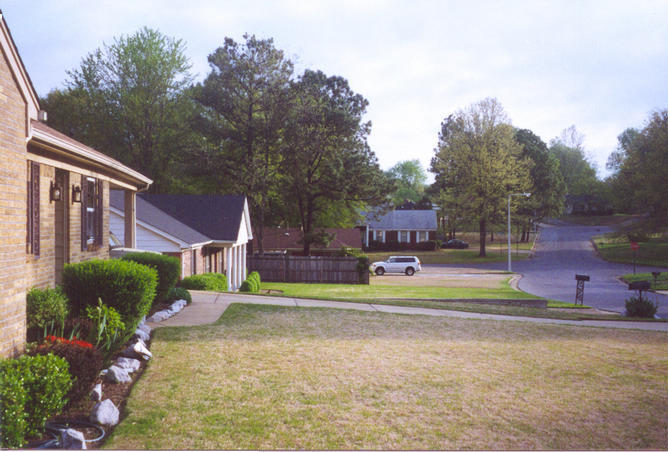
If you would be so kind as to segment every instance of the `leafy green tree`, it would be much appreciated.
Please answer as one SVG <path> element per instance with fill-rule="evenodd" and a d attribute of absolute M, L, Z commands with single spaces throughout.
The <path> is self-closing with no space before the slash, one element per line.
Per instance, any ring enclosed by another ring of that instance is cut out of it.
<path fill-rule="evenodd" d="M 566 187 L 559 169 L 559 162 L 548 150 L 547 145 L 536 135 L 528 129 L 515 129 L 515 140 L 523 147 L 522 156 L 530 160 L 532 164 L 529 174 L 531 181 L 531 186 L 528 191 L 532 193 L 530 198 L 523 201 L 518 212 L 525 220 L 523 228 L 522 240 L 527 238 L 526 231 L 530 229 L 531 225 L 538 222 L 547 217 L 559 215 L 563 209 Z"/>
<path fill-rule="evenodd" d="M 69 72 L 65 89 L 51 91 L 43 101 L 44 108 L 49 111 L 49 124 L 64 133 L 110 155 L 155 180 L 150 190 L 157 192 L 168 191 L 178 174 L 175 170 L 179 152 L 192 139 L 189 122 L 194 108 L 185 91 L 191 82 L 190 63 L 185 54 L 185 44 L 180 40 L 168 37 L 153 29 L 143 28 L 133 35 L 120 37 L 111 45 L 105 45 L 89 54 L 83 59 L 79 68 Z"/>
<path fill-rule="evenodd" d="M 272 39 L 258 39 L 254 36 L 244 35 L 245 42 L 240 44 L 229 38 L 209 56 L 211 71 L 205 80 L 195 88 L 195 96 L 201 107 L 196 129 L 206 138 L 193 152 L 193 159 L 201 164 L 194 167 L 192 173 L 207 180 L 214 191 L 242 191 L 248 197 L 252 219 L 258 239 L 260 252 L 263 251 L 262 233 L 266 218 L 272 204 L 283 203 L 277 187 L 281 177 L 278 170 L 281 159 L 279 147 L 289 108 L 289 85 L 293 72 L 293 63 L 284 57 L 284 53 L 274 47 Z"/>
<path fill-rule="evenodd" d="M 391 195 L 394 206 L 398 206 L 407 201 L 417 203 L 424 197 L 427 177 L 419 161 L 420 160 L 414 159 L 399 162 L 387 171 L 387 175 L 396 181 L 396 189 Z"/>
<path fill-rule="evenodd" d="M 362 121 L 368 102 L 362 95 L 353 92 L 344 78 L 336 76 L 328 77 L 320 71 L 307 70 L 292 86 L 293 100 L 283 139 L 281 167 L 286 204 L 293 205 L 303 232 L 304 255 L 309 255 L 311 245 L 316 237 L 314 229 L 320 215 L 328 211 L 328 206 L 336 202 L 340 208 L 349 211 L 358 207 L 360 203 L 373 206 L 383 202 L 392 187 L 378 165 L 376 157 L 367 144 L 367 137 L 370 130 L 370 123 Z"/>
<path fill-rule="evenodd" d="M 618 149 L 608 160 L 608 167 L 616 171 L 613 176 L 612 189 L 615 195 L 623 201 L 625 211 L 643 213 L 648 215 L 645 226 L 651 230 L 660 231 L 665 230 L 668 220 L 668 151 L 668 110 L 661 110 L 651 114 L 642 130 L 628 129 L 618 137 L 619 142 Z"/>
<path fill-rule="evenodd" d="M 436 182 L 447 197 L 462 209 L 462 214 L 466 215 L 479 224 L 480 244 L 479 256 L 486 257 L 486 235 L 488 223 L 502 215 L 508 194 L 527 191 L 530 186 L 529 172 L 531 165 L 527 159 L 522 157 L 522 146 L 516 141 L 514 131 L 500 103 L 491 97 L 470 105 L 466 110 L 459 111 L 445 119 L 441 125 L 436 153 L 432 160 L 431 171 L 436 174 Z"/>
<path fill-rule="evenodd" d="M 565 184 L 567 194 L 572 195 L 580 195 L 591 194 L 598 182 L 595 168 L 585 155 L 583 144 L 584 137 L 576 131 L 575 126 L 571 126 L 562 132 L 561 136 L 553 139 L 550 142 L 549 152 L 559 161 L 559 169 Z"/>

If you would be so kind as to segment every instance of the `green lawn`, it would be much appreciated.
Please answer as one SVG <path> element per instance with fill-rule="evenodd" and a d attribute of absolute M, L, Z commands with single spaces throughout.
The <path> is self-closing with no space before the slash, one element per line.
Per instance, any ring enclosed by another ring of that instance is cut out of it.
<path fill-rule="evenodd" d="M 634 251 L 631 250 L 629 240 L 625 235 L 606 234 L 593 237 L 594 244 L 603 259 L 613 262 L 626 263 L 633 263 L 634 255 Z M 638 242 L 639 248 L 635 255 L 636 263 L 639 265 L 659 266 L 668 267 L 668 239 L 661 237 L 656 237 L 644 242 Z"/>
<path fill-rule="evenodd" d="M 668 334 L 555 325 L 398 315 L 340 310 L 293 308 L 232 304 L 216 324 L 196 327 L 156 328 L 151 346 L 153 357 L 141 379 L 134 386 L 121 421 L 103 447 L 111 449 L 256 449 L 491 449 L 668 449 Z"/>
<path fill-rule="evenodd" d="M 626 283 L 638 281 L 651 281 L 651 288 L 654 290 L 668 290 L 668 271 L 665 272 L 661 272 L 655 283 L 653 275 L 649 273 L 626 274 L 621 277 Z"/>
<path fill-rule="evenodd" d="M 283 293 L 274 293 L 270 296 L 381 304 L 401 306 L 430 308 L 480 313 L 571 320 L 617 320 L 621 321 L 636 320 L 646 321 L 649 319 L 639 319 L 588 312 L 589 306 L 582 306 L 558 301 L 548 300 L 547 308 L 527 307 L 479 303 L 474 300 L 495 299 L 535 299 L 540 298 L 527 293 L 512 289 L 506 279 L 495 289 L 471 288 L 416 287 L 371 285 L 315 284 L 283 283 L 262 283 L 262 289 L 278 291 Z M 563 311 L 564 307 L 570 311 Z"/>
<path fill-rule="evenodd" d="M 505 244 L 488 244 L 487 249 L 487 256 L 483 258 L 477 256 L 479 252 L 477 246 L 466 249 L 443 249 L 432 251 L 414 251 L 376 252 L 370 252 L 366 253 L 370 260 L 370 262 L 383 261 L 390 256 L 397 255 L 412 255 L 417 256 L 422 264 L 475 264 L 497 262 L 505 262 L 507 259 L 507 248 Z M 532 246 L 532 242 L 519 244 L 520 253 L 516 253 L 515 243 L 512 247 L 512 260 L 522 260 L 528 258 L 528 251 Z"/>
<path fill-rule="evenodd" d="M 500 283 L 498 288 L 489 289 L 481 288 L 459 288 L 423 286 L 365 285 L 331 284 L 281 283 L 262 282 L 262 289 L 282 290 L 282 296 L 319 299 L 351 301 L 358 300 L 405 299 L 468 299 L 483 298 L 488 299 L 492 298 L 503 299 L 534 299 L 538 297 L 512 289 L 508 284 L 509 278 Z"/>

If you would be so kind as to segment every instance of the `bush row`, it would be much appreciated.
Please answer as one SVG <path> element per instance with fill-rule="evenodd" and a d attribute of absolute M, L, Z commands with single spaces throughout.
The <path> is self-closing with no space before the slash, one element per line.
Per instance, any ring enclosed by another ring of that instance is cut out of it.
<path fill-rule="evenodd" d="M 239 290 L 241 292 L 245 292 L 256 293 L 260 291 L 261 283 L 260 276 L 257 271 L 252 271 L 242 283 Z"/>
<path fill-rule="evenodd" d="M 154 304 L 161 303 L 166 301 L 169 290 L 175 286 L 180 276 L 180 262 L 178 258 L 150 252 L 138 252 L 134 253 L 129 253 L 120 258 L 123 260 L 136 262 L 154 269 L 157 271 L 157 281 L 156 294 Z"/>
<path fill-rule="evenodd" d="M 440 248 L 440 241 L 436 240 L 430 240 L 416 243 L 409 243 L 392 241 L 388 242 L 371 241 L 369 245 L 368 249 L 372 251 L 405 251 L 409 250 L 420 251 L 433 251 Z"/>
<path fill-rule="evenodd" d="M 223 292 L 227 291 L 227 279 L 225 275 L 218 273 L 205 273 L 203 274 L 193 275 L 182 279 L 178 286 L 188 290 L 202 290 Z"/>
<path fill-rule="evenodd" d="M 170 289 L 167 295 L 167 301 L 171 303 L 177 300 L 182 300 L 180 299 L 186 300 L 187 304 L 192 304 L 192 298 L 189 292 L 185 288 L 181 287 L 174 287 Z"/>
<path fill-rule="evenodd" d="M 25 444 L 26 438 L 39 434 L 43 428 L 47 419 L 61 411 L 67 402 L 66 396 L 72 385 L 69 370 L 69 364 L 65 359 L 51 354 L 31 356 L 24 355 L 17 359 L 3 360 L 0 364 L 0 412 L 1 446 L 5 448 L 19 448 Z"/>

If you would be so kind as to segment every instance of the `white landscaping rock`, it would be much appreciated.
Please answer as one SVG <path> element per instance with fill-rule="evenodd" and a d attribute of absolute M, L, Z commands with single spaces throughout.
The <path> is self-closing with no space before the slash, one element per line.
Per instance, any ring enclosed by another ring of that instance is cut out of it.
<path fill-rule="evenodd" d="M 147 325 L 143 322 L 142 322 L 137 326 L 137 330 L 138 329 L 146 333 L 146 334 L 150 335 L 151 331 L 152 331 L 151 327 Z"/>
<path fill-rule="evenodd" d="M 163 310 L 164 311 L 159 311 L 155 313 L 150 317 L 146 321 L 153 322 L 160 322 L 170 317 L 170 316 L 167 312 Z"/>
<path fill-rule="evenodd" d="M 135 343 L 129 346 L 122 352 L 122 356 L 130 358 L 141 359 L 147 360 L 151 358 L 152 354 L 141 339 L 137 339 Z"/>
<path fill-rule="evenodd" d="M 140 361 L 136 359 L 124 357 L 118 357 L 114 365 L 124 369 L 130 373 L 134 372 L 139 369 L 140 365 Z"/>
<path fill-rule="evenodd" d="M 108 373 L 106 376 L 107 379 L 115 383 L 126 383 L 132 380 L 129 374 L 127 369 L 116 366 L 118 365 L 113 365 L 108 368 Z"/>
<path fill-rule="evenodd" d="M 94 387 L 90 394 L 91 400 L 96 401 L 100 401 L 102 398 L 102 385 L 99 383 L 94 386 Z"/>
<path fill-rule="evenodd" d="M 137 328 L 134 333 L 137 337 L 143 340 L 144 342 L 150 340 L 150 335 L 148 334 L 143 330 L 139 328 Z"/>
<path fill-rule="evenodd" d="M 188 303 L 184 300 L 177 300 L 170 306 L 170 310 L 174 311 L 176 313 L 180 312 L 187 304 Z"/>
<path fill-rule="evenodd" d="M 120 414 L 118 409 L 109 398 L 105 400 L 97 403 L 94 407 L 90 415 L 91 422 L 102 425 L 113 426 L 118 424 Z"/>
<path fill-rule="evenodd" d="M 74 429 L 67 429 L 62 431 L 61 430 L 60 441 L 60 446 L 62 449 L 73 450 L 85 450 L 86 448 L 85 438 L 82 432 Z"/>

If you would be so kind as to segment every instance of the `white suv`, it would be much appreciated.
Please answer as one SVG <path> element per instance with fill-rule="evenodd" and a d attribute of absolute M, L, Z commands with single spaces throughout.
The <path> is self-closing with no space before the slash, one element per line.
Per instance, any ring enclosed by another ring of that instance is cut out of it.
<path fill-rule="evenodd" d="M 371 266 L 376 275 L 381 276 L 385 273 L 404 273 L 409 276 L 413 276 L 416 271 L 421 271 L 421 265 L 419 259 L 415 256 L 390 256 L 386 261 L 378 262 L 374 262 Z"/>

